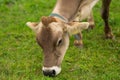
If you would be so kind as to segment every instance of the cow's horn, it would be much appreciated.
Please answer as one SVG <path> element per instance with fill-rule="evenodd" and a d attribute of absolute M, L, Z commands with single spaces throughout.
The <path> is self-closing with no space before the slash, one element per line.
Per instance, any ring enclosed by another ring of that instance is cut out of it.
<path fill-rule="evenodd" d="M 54 18 L 52 17 L 48 17 L 44 16 L 41 18 L 41 20 L 44 26 L 45 24 L 46 28 L 49 24 L 49 23 L 53 22 L 57 22 L 58 21 Z"/>

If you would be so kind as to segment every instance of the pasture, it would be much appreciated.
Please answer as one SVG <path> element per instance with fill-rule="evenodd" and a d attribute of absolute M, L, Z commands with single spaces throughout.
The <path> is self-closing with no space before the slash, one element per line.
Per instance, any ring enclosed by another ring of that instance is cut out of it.
<path fill-rule="evenodd" d="M 97 4 L 94 8 L 94 17 L 96 25 L 96 26 L 93 30 L 89 31 L 83 31 L 83 37 L 84 47 L 80 49 L 75 47 L 73 44 L 74 39 L 72 36 L 70 39 L 70 44 L 63 61 L 62 64 L 62 72 L 57 76 L 53 78 L 43 76 L 42 71 L 42 62 L 43 56 L 41 48 L 37 45 L 34 32 L 25 25 L 27 21 L 34 21 L 39 22 L 41 16 L 48 16 L 51 12 L 55 4 L 55 0 L 0 0 L 0 80 L 120 80 L 120 0 L 112 0 L 112 2 L 110 8 L 110 16 L 109 20 L 115 39 L 113 40 L 106 40 L 104 37 L 104 29 L 103 31 L 104 26 L 103 22 L 100 16 L 101 2 L 101 0 Z"/>

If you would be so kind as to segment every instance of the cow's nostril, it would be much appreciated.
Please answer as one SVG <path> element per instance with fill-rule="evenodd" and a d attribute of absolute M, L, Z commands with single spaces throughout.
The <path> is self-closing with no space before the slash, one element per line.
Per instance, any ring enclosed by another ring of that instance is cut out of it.
<path fill-rule="evenodd" d="M 52 73 L 54 76 L 56 74 L 55 70 L 53 70 Z"/>
<path fill-rule="evenodd" d="M 43 70 L 43 74 L 46 76 L 48 76 L 48 72 L 44 71 Z"/>

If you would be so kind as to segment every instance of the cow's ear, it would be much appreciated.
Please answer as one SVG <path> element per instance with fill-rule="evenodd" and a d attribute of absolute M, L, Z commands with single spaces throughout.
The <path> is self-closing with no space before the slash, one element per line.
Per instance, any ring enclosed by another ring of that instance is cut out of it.
<path fill-rule="evenodd" d="M 34 31 L 37 32 L 37 31 L 39 27 L 38 24 L 40 23 L 34 22 L 27 22 L 26 25 Z"/>
<path fill-rule="evenodd" d="M 79 33 L 85 29 L 87 29 L 89 25 L 89 23 L 87 22 L 71 22 L 72 23 L 68 23 L 66 26 L 66 30 L 69 34 L 70 35 L 74 35 Z"/>

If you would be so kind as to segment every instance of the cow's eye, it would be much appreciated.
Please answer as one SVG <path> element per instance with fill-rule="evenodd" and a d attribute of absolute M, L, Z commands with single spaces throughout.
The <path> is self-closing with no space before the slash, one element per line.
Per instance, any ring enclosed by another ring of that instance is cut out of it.
<path fill-rule="evenodd" d="M 63 40 L 62 39 L 58 39 L 57 46 L 60 46 L 62 44 Z"/>

